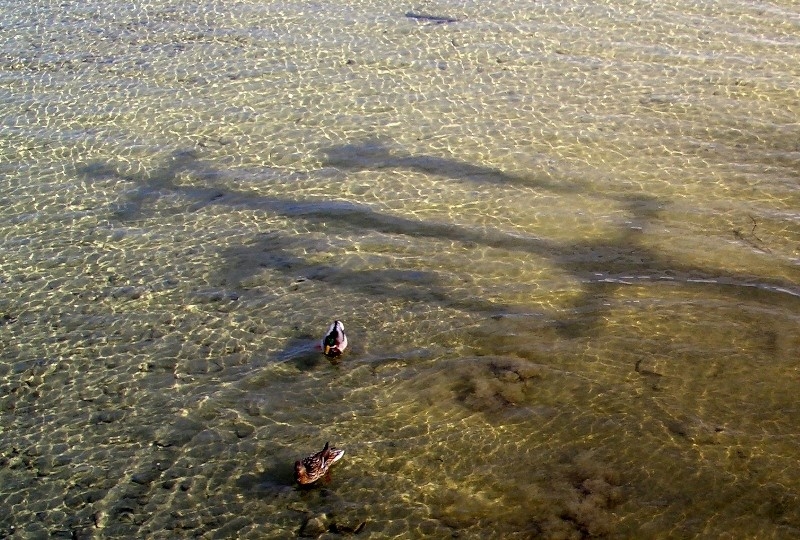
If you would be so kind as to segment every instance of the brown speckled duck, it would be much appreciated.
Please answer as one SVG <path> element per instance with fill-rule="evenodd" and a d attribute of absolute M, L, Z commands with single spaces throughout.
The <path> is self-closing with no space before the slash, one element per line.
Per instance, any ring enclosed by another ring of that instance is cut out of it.
<path fill-rule="evenodd" d="M 344 332 L 344 327 L 340 320 L 335 320 L 328 329 L 327 333 L 323 339 L 321 344 L 323 352 L 327 357 L 333 359 L 339 357 L 346 348 L 348 344 L 347 338 Z"/>
<path fill-rule="evenodd" d="M 295 462 L 295 478 L 298 483 L 302 485 L 307 485 L 315 482 L 328 474 L 330 467 L 341 459 L 345 453 L 344 450 L 333 447 L 331 447 L 327 441 L 324 448 L 319 452 Z"/>

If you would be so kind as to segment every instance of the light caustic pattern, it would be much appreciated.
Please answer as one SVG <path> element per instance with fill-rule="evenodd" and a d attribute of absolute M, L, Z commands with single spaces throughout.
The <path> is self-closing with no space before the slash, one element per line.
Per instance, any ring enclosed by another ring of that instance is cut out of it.
<path fill-rule="evenodd" d="M 796 465 L 800 284 L 799 11 L 793 2 L 509 2 L 429 2 L 417 12 L 376 1 L 339 3 L 271 2 L 1 2 L 0 78 L 2 202 L 0 206 L 0 506 L 0 535 L 128 538 L 321 536 L 509 538 L 797 536 L 800 481 Z M 347 452 L 326 484 L 301 491 L 293 482 L 292 464 L 329 441 Z M 314 348 L 334 317 L 345 322 L 351 346 L 334 366 Z"/>

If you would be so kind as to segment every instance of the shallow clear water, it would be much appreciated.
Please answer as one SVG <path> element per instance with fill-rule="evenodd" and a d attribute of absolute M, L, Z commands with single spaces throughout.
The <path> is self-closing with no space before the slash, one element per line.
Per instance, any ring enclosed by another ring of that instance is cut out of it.
<path fill-rule="evenodd" d="M 1 197 L 0 320 L 0 536 L 272 538 L 350 534 L 365 538 L 796 537 L 800 532 L 800 417 L 796 397 L 800 388 L 800 9 L 791 1 L 428 2 L 418 5 L 378 2 L 159 2 L 0 2 Z M 327 483 L 302 491 L 293 484 L 292 463 L 329 441 L 347 452 Z M 352 346 L 335 366 L 314 348 L 333 318 L 344 320 Z M 409 12 L 459 19 L 448 23 L 405 16 Z"/>

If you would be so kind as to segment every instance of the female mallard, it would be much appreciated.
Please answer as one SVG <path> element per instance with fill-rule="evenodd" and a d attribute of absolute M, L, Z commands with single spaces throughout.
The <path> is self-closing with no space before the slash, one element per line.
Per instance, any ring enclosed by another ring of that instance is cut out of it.
<path fill-rule="evenodd" d="M 325 355 L 329 358 L 336 358 L 340 356 L 347 346 L 348 344 L 347 338 L 344 332 L 344 326 L 339 320 L 335 320 L 330 326 L 326 335 L 322 341 L 322 349 Z"/>
<path fill-rule="evenodd" d="M 344 454 L 344 450 L 329 446 L 329 442 L 326 442 L 324 448 L 319 452 L 295 462 L 295 478 L 298 483 L 302 485 L 312 484 L 327 474 L 330 467 L 342 458 Z"/>

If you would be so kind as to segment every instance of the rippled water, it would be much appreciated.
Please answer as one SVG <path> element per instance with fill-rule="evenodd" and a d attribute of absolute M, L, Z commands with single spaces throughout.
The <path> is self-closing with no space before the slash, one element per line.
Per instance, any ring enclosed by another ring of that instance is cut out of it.
<path fill-rule="evenodd" d="M 0 88 L 2 179 L 0 285 L 0 535 L 24 538 L 274 538 L 351 535 L 366 538 L 793 538 L 800 535 L 800 363 L 800 9 L 793 0 L 509 2 L 219 2 L 151 1 L 130 3 L 4 0 L 0 2 Z M 301 491 L 293 482 L 292 462 L 320 449 L 327 440 L 347 451 L 325 484 Z M 314 348 L 333 318 L 343 319 L 352 345 L 334 366 Z M 449 23 L 407 16 L 407 12 L 458 19 Z"/>

